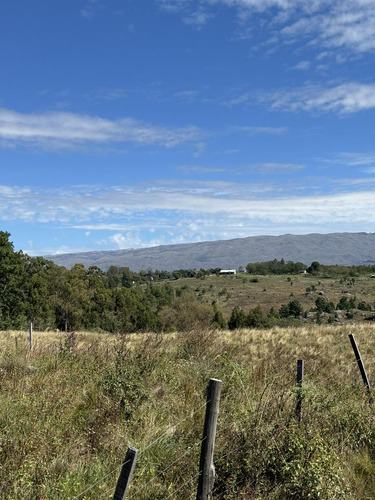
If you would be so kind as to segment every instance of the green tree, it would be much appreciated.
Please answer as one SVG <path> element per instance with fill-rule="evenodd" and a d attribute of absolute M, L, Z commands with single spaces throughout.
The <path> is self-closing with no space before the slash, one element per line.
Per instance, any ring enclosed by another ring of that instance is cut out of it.
<path fill-rule="evenodd" d="M 298 300 L 294 299 L 287 304 L 283 304 L 280 308 L 279 312 L 280 318 L 286 318 L 290 316 L 298 317 L 302 315 L 303 313 L 303 309 L 302 305 Z"/>
<path fill-rule="evenodd" d="M 235 306 L 232 311 L 231 314 L 230 318 L 228 322 L 228 328 L 231 330 L 237 329 L 245 327 L 246 323 L 246 316 L 244 312 L 239 306 Z"/>
<path fill-rule="evenodd" d="M 25 314 L 25 281 L 26 279 L 24 258 L 22 252 L 15 252 L 13 245 L 9 240 L 10 233 L 0 231 L 0 328 L 3 329 L 25 327 L 27 322 Z"/>
<path fill-rule="evenodd" d="M 315 305 L 318 312 L 323 313 L 321 312 L 333 313 L 335 309 L 334 304 L 333 302 L 329 302 L 328 300 L 323 297 L 319 296 L 315 301 Z"/>
<path fill-rule="evenodd" d="M 36 328 L 43 329 L 50 328 L 55 326 L 55 320 L 54 309 L 51 303 L 50 296 L 51 277 L 53 276 L 52 269 L 56 267 L 54 263 L 41 257 L 32 258 L 25 254 L 24 259 L 24 269 L 25 273 L 24 292 L 25 301 L 24 305 L 25 309 L 25 314 L 28 320 L 33 322 Z"/>
<path fill-rule="evenodd" d="M 317 261 L 313 261 L 309 267 L 307 268 L 307 272 L 311 274 L 316 274 L 318 273 L 321 266 L 321 264 Z"/>
<path fill-rule="evenodd" d="M 251 309 L 246 317 L 246 326 L 251 327 L 257 328 L 268 327 L 270 323 L 269 319 L 264 313 L 261 307 L 259 305 L 252 309 Z"/>
<path fill-rule="evenodd" d="M 297 300 L 293 300 L 288 304 L 289 310 L 289 315 L 291 316 L 298 317 L 302 315 L 303 313 L 303 308 L 301 303 Z"/>
<path fill-rule="evenodd" d="M 227 328 L 227 324 L 224 318 L 222 311 L 216 308 L 218 307 L 214 306 L 214 313 L 212 321 L 212 326 L 217 329 L 221 329 L 222 330 Z"/>

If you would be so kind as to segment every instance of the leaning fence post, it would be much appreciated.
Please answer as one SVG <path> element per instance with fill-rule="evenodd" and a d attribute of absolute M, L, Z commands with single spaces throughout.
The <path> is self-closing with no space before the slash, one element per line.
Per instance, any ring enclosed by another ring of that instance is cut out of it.
<path fill-rule="evenodd" d="M 128 489 L 135 466 L 138 454 L 138 450 L 132 447 L 128 447 L 117 484 L 113 498 L 113 500 L 124 500 Z"/>
<path fill-rule="evenodd" d="M 222 382 L 221 380 L 214 379 L 210 379 L 207 395 L 205 421 L 202 440 L 199 470 L 199 480 L 196 500 L 211 500 L 215 477 L 215 470 L 213 462 L 213 458 L 216 430 L 219 408 L 220 397 Z"/>
<path fill-rule="evenodd" d="M 370 386 L 363 362 L 359 351 L 353 334 L 349 334 L 349 337 L 356 359 L 363 381 L 363 382 L 367 389 L 367 391 L 370 391 Z"/>
<path fill-rule="evenodd" d="M 297 393 L 296 412 L 296 416 L 299 422 L 303 421 L 302 420 L 302 402 L 303 396 L 302 391 L 302 387 L 304 368 L 304 361 L 302 360 L 297 360 L 297 379 L 296 377 L 297 385 Z"/>
<path fill-rule="evenodd" d="M 33 349 L 33 324 L 34 323 L 30 322 L 29 327 L 29 343 L 30 351 L 34 350 Z"/>

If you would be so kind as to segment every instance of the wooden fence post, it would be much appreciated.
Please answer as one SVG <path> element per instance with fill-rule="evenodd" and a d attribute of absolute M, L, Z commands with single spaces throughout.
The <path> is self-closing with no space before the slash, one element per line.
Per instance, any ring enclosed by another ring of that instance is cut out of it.
<path fill-rule="evenodd" d="M 297 385 L 297 393 L 296 412 L 296 416 L 299 422 L 303 421 L 302 420 L 302 401 L 303 397 L 302 392 L 302 388 L 304 369 L 304 361 L 302 360 L 297 360 L 297 379 L 296 377 Z"/>
<path fill-rule="evenodd" d="M 353 334 L 349 334 L 349 337 L 356 359 L 363 381 L 363 382 L 367 389 L 367 391 L 370 391 L 370 385 L 365 369 L 361 356 L 359 351 Z"/>
<path fill-rule="evenodd" d="M 128 489 L 135 466 L 138 454 L 138 450 L 132 447 L 128 447 L 117 484 L 113 499 L 114 500 L 124 500 Z"/>
<path fill-rule="evenodd" d="M 29 343 L 30 351 L 34 350 L 33 349 L 33 324 L 34 323 L 30 322 L 29 327 Z"/>
<path fill-rule="evenodd" d="M 202 440 L 199 470 L 199 480 L 196 500 L 211 500 L 215 477 L 215 470 L 213 462 L 213 458 L 216 430 L 219 408 L 220 397 L 222 382 L 221 380 L 214 379 L 210 379 L 207 395 L 205 421 Z"/>

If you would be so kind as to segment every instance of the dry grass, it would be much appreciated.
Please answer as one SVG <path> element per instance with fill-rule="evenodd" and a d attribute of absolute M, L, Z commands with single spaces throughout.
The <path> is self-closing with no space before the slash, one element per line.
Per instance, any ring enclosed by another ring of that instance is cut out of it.
<path fill-rule="evenodd" d="M 306 310 L 315 307 L 315 301 L 321 291 L 326 299 L 337 304 L 342 296 L 356 296 L 359 301 L 369 302 L 375 310 L 375 280 L 364 276 L 354 279 L 348 278 L 344 280 L 340 278 L 324 278 L 307 275 L 280 276 L 276 275 L 269 276 L 240 274 L 234 276 L 209 276 L 204 279 L 190 278 L 184 278 L 169 282 L 172 287 L 186 287 L 195 293 L 199 299 L 208 303 L 216 300 L 219 308 L 223 310 L 226 317 L 230 315 L 231 310 L 236 306 L 248 309 L 260 305 L 266 312 L 273 306 L 277 311 L 282 304 L 286 304 L 292 299 L 298 299 Z M 305 293 L 307 289 L 315 287 L 315 291 Z"/>
<path fill-rule="evenodd" d="M 363 387 L 348 339 L 348 333 L 354 333 L 365 362 L 370 381 L 375 382 L 375 327 L 362 324 L 354 326 L 311 327 L 225 332 L 192 332 L 160 335 L 150 333 L 119 336 L 79 332 L 72 336 L 56 332 L 34 332 L 34 352 L 28 352 L 28 332 L 0 332 L 0 470 L 1 474 L 0 499 L 112 499 L 120 464 L 129 444 L 141 450 L 129 496 L 135 500 L 164 499 L 186 500 L 195 498 L 200 439 L 203 423 L 206 387 L 210 377 L 222 379 L 223 385 L 215 459 L 217 474 L 214 499 L 334 499 L 363 500 L 375 497 L 375 430 L 373 412 Z M 294 419 L 296 359 L 305 360 L 305 381 L 302 425 Z"/>

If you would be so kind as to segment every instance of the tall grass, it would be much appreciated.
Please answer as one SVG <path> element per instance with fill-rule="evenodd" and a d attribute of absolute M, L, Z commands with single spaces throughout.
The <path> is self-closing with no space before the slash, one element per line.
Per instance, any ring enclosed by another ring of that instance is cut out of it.
<path fill-rule="evenodd" d="M 198 477 L 199 454 L 205 407 L 205 394 L 209 378 L 221 378 L 223 382 L 215 455 L 216 476 L 214 499 L 337 499 L 362 500 L 375 498 L 375 420 L 372 404 L 363 387 L 348 338 L 349 333 L 355 334 L 371 382 L 375 373 L 374 326 L 363 325 L 354 327 L 314 327 L 226 332 L 197 331 L 160 335 L 151 333 L 126 336 L 114 336 L 81 332 L 70 336 L 59 333 L 35 333 L 34 351 L 29 353 L 26 332 L 4 332 L 0 334 L 0 498 L 24 500 L 45 499 L 111 499 L 128 444 L 137 447 L 140 452 L 128 497 L 137 500 L 156 499 L 194 500 Z M 295 417 L 296 383 L 296 359 L 305 360 L 305 378 L 303 390 L 303 419 L 300 424 Z"/>

